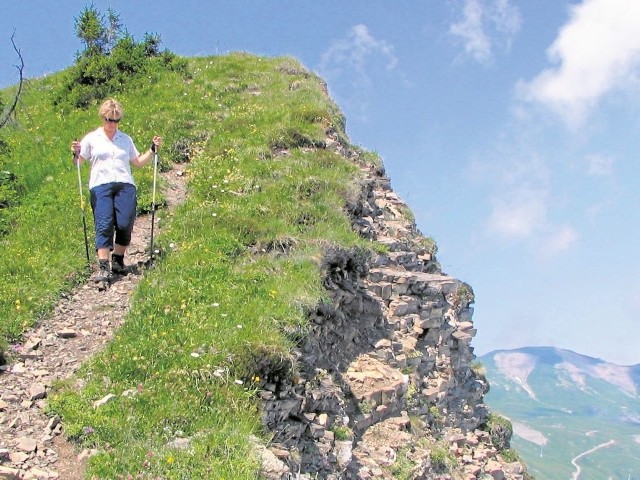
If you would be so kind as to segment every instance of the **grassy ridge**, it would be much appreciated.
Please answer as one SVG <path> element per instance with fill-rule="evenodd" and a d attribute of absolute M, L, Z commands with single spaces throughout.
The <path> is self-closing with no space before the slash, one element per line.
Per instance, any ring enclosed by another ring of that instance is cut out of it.
<path fill-rule="evenodd" d="M 111 344 L 79 372 L 85 386 L 79 391 L 72 380 L 51 397 L 50 409 L 64 417 L 67 434 L 84 445 L 97 447 L 101 453 L 92 459 L 88 475 L 98 478 L 125 478 L 129 474 L 152 478 L 256 478 L 257 460 L 250 454 L 249 435 L 262 433 L 254 398 L 255 388 L 277 376 L 290 374 L 289 349 L 305 329 L 306 312 L 323 297 L 320 260 L 327 245 L 366 246 L 352 231 L 343 206 L 358 193 L 358 169 L 335 153 L 309 148 L 320 143 L 329 127 L 343 134 L 343 119 L 323 91 L 321 82 L 290 58 L 269 59 L 242 54 L 232 56 L 191 59 L 191 80 L 167 73 L 158 84 L 143 86 L 119 97 L 127 112 L 121 128 L 139 142 L 157 132 L 165 137 L 165 162 L 190 154 L 188 200 L 171 215 L 163 215 L 164 232 L 157 242 L 166 253 L 156 268 L 146 274 L 134 296 L 132 310 Z M 4 337 L 11 341 L 46 311 L 59 293 L 86 273 L 75 174 L 67 155 L 69 141 L 96 121 L 95 113 L 76 111 L 63 115 L 53 113 L 43 94 L 56 79 L 52 77 L 31 86 L 34 93 L 23 102 L 39 114 L 30 114 L 42 131 L 41 150 L 58 154 L 46 157 L 46 166 L 29 180 L 33 194 L 22 202 L 24 211 L 39 211 L 36 201 L 40 198 L 47 231 L 59 228 L 61 241 L 51 246 L 50 239 L 34 250 L 21 241 L 28 228 L 38 229 L 19 212 L 15 230 L 1 241 L 0 255 L 12 257 L 11 266 L 2 263 L 0 315 Z M 29 126 L 20 125 L 10 137 L 15 156 L 30 137 Z M 9 281 L 9 276 L 44 284 L 26 300 L 27 292 Z M 150 168 L 137 172 L 143 206 L 149 189 Z M 90 405 L 111 392 L 119 397 L 97 410 Z M 190 438 L 190 447 L 184 451 L 170 447 L 175 438 Z M 20 250 L 33 252 L 33 263 L 25 267 Z M 120 396 L 129 389 L 137 395 Z"/>

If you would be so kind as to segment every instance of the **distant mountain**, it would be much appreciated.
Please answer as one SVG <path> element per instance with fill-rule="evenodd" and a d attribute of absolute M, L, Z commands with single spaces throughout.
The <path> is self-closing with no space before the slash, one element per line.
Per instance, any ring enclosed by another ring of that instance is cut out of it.
<path fill-rule="evenodd" d="M 491 388 L 485 399 L 491 410 L 510 419 L 514 429 L 512 445 L 528 465 L 530 472 L 540 480 L 584 480 L 601 479 L 640 480 L 640 366 L 621 366 L 565 350 L 549 347 L 529 347 L 520 349 L 494 351 L 478 358 L 484 366 Z"/>

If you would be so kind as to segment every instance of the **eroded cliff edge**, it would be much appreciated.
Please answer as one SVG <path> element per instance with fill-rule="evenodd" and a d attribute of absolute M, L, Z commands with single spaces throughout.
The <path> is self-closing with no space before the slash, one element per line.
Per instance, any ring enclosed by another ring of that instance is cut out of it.
<path fill-rule="evenodd" d="M 273 442 L 262 453 L 265 472 L 273 479 L 301 478 L 354 479 L 392 478 L 431 479 L 528 479 L 524 465 L 506 460 L 487 429 L 487 409 L 482 400 L 489 387 L 482 373 L 473 365 L 474 355 L 470 343 L 476 332 L 472 320 L 474 296 L 470 286 L 441 272 L 431 240 L 421 234 L 412 219 L 410 210 L 393 190 L 383 168 L 366 162 L 358 151 L 344 146 L 337 134 L 329 133 L 323 147 L 337 152 L 359 165 L 365 174 L 360 197 L 348 206 L 354 228 L 373 243 L 375 253 L 327 248 L 323 262 L 324 283 L 329 298 L 310 314 L 310 328 L 294 352 L 292 375 L 277 374 L 285 365 L 272 365 L 266 376 L 277 380 L 264 384 L 261 392 L 264 426 L 273 433 Z"/>

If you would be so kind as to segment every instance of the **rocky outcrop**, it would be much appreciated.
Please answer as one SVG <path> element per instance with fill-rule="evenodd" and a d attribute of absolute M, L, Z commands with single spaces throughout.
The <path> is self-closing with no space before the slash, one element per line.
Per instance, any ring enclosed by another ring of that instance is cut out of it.
<path fill-rule="evenodd" d="M 381 168 L 363 163 L 357 152 L 344 148 L 335 136 L 329 136 L 325 146 L 350 158 L 364 170 L 365 178 L 359 199 L 348 206 L 354 228 L 364 237 L 371 240 L 375 255 L 358 249 L 346 251 L 332 248 L 326 251 L 323 264 L 324 284 L 332 300 L 320 304 L 309 316 L 310 330 L 305 341 L 295 352 L 295 374 L 288 379 L 262 385 L 263 424 L 273 433 L 273 442 L 262 456 L 268 478 L 379 479 L 406 478 L 521 479 L 525 476 L 523 465 L 504 461 L 487 432 L 481 429 L 487 418 L 487 410 L 482 401 L 488 387 L 484 377 L 475 372 L 472 363 L 475 357 L 470 343 L 476 332 L 472 320 L 474 294 L 468 285 L 441 272 L 432 242 L 424 237 L 409 218 L 409 209 L 393 191 Z"/>

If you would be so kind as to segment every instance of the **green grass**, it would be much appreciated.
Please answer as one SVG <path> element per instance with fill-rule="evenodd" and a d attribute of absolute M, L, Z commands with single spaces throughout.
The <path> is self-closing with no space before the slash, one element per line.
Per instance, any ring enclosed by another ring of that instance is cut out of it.
<path fill-rule="evenodd" d="M 101 453 L 90 460 L 88 478 L 117 478 L 141 474 L 145 478 L 257 478 L 258 462 L 250 453 L 250 435 L 263 436 L 254 393 L 261 383 L 294 373 L 290 350 L 305 330 L 307 312 L 323 298 L 321 261 L 324 249 L 331 246 L 367 247 L 351 228 L 343 207 L 359 193 L 360 169 L 338 155 L 312 146 L 321 145 L 327 129 L 333 128 L 344 138 L 344 118 L 323 92 L 322 83 L 292 59 L 233 54 L 228 56 L 190 59 L 188 81 L 174 73 L 165 73 L 156 84 L 138 86 L 117 97 L 126 109 L 121 129 L 132 136 L 141 151 L 155 132 L 164 136 L 162 168 L 172 161 L 188 161 L 188 199 L 171 215 L 161 215 L 163 231 L 157 241 L 167 254 L 145 276 L 134 294 L 131 312 L 111 343 L 79 372 L 85 387 L 77 390 L 73 381 L 58 385 L 48 408 L 62 416 L 68 436 L 83 445 L 95 446 Z M 10 145 L 11 155 L 6 164 L 24 181 L 27 193 L 20 199 L 10 233 L 0 238 L 0 351 L 19 339 L 22 332 L 47 316 L 59 295 L 87 277 L 76 171 L 70 160 L 69 143 L 99 123 L 95 109 L 60 111 L 52 107 L 51 96 L 62 80 L 59 74 L 30 83 L 18 113 L 18 123 L 0 132 Z M 140 210 L 148 209 L 152 168 L 135 171 L 140 193 Z M 191 439 L 189 450 L 174 450 L 169 442 L 180 437 Z M 97 410 L 91 404 L 111 392 L 118 397 Z M 136 391 L 136 396 L 121 396 L 125 391 Z"/>

